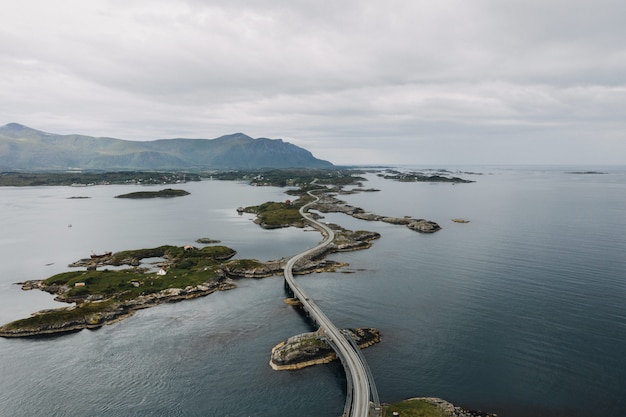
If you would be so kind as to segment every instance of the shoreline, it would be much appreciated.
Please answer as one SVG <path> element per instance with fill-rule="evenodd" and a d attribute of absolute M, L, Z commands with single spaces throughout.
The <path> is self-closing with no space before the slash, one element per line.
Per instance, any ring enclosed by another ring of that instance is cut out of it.
<path fill-rule="evenodd" d="M 336 353 L 325 340 L 325 335 L 323 331 L 317 330 L 318 331 L 304 333 L 294 336 L 280 342 L 272 348 L 269 363 L 272 369 L 280 371 L 285 370 L 299 370 L 313 365 L 329 363 L 337 359 Z M 379 330 L 374 328 L 353 328 L 346 329 L 359 348 L 363 349 L 373 345 L 381 341 Z"/>

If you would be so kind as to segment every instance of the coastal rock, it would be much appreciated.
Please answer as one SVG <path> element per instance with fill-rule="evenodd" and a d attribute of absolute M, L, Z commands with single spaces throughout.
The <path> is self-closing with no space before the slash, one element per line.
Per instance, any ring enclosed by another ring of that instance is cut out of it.
<path fill-rule="evenodd" d="M 409 217 L 384 217 L 380 219 L 382 220 L 381 221 L 392 224 L 401 225 L 407 225 L 416 220 L 414 220 Z"/>
<path fill-rule="evenodd" d="M 196 243 L 203 244 L 209 244 L 222 243 L 220 242 L 222 241 L 213 239 L 207 238 L 200 238 L 196 240 Z"/>
<path fill-rule="evenodd" d="M 327 363 L 337 358 L 334 351 L 324 339 L 324 333 L 321 329 L 317 331 L 309 333 L 305 333 L 291 337 L 275 346 L 272 350 L 270 361 L 270 366 L 276 370 L 293 370 L 300 369 L 317 364 Z M 374 328 L 356 328 L 354 329 L 346 329 L 348 333 L 355 341 L 361 349 L 380 342 L 380 334 L 378 330 Z"/>
<path fill-rule="evenodd" d="M 381 216 L 371 213 L 356 213 L 351 216 L 353 217 L 361 220 L 372 221 L 379 221 L 383 218 Z"/>
<path fill-rule="evenodd" d="M 438 224 L 434 222 L 421 219 L 422 220 L 414 220 L 407 224 L 407 227 L 412 230 L 422 233 L 433 233 L 441 229 L 441 228 Z"/>
<path fill-rule="evenodd" d="M 243 262 L 239 260 L 235 260 L 227 263 L 222 266 L 222 271 L 226 277 L 235 279 L 246 278 L 262 278 L 267 277 L 281 273 L 283 270 L 284 260 L 270 261 L 263 263 L 256 261 L 251 261 Z"/>
<path fill-rule="evenodd" d="M 320 196 L 320 200 L 314 205 L 315 209 L 323 213 L 328 213 L 333 212 L 346 214 L 361 220 L 372 221 L 380 221 L 392 224 L 400 225 L 404 225 L 415 231 L 422 233 L 434 233 L 442 228 L 435 222 L 422 219 L 414 219 L 409 216 L 399 217 L 383 216 L 366 212 L 361 208 L 352 206 L 330 194 L 325 194 Z"/>

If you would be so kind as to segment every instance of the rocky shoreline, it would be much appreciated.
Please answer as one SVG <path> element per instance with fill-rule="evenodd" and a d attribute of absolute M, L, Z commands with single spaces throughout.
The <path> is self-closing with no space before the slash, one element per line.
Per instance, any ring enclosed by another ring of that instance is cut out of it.
<path fill-rule="evenodd" d="M 330 345 L 326 342 L 324 333 L 321 329 L 315 332 L 305 333 L 290 337 L 273 347 L 270 358 L 270 366 L 275 370 L 296 370 L 315 365 L 327 363 L 337 359 L 337 355 Z M 368 347 L 380 342 L 380 334 L 378 330 L 374 328 L 356 328 L 354 329 L 344 329 L 348 333 L 361 349 Z"/>
<path fill-rule="evenodd" d="M 201 285 L 191 286 L 183 288 L 171 288 L 154 293 L 139 296 L 127 301 L 109 303 L 105 308 L 79 315 L 72 315 L 67 320 L 41 323 L 36 321 L 28 324 L 23 323 L 19 326 L 10 326 L 11 323 L 0 327 L 0 337 L 10 338 L 55 335 L 70 333 L 86 329 L 96 329 L 106 325 L 118 322 L 133 315 L 136 311 L 162 304 L 203 297 L 218 291 L 223 291 L 237 288 L 231 280 L 222 282 L 207 282 Z M 56 300 L 67 289 L 60 286 L 45 286 L 42 281 L 27 281 L 21 284 L 23 290 L 38 289 L 57 294 Z M 66 312 L 70 313 L 80 307 L 80 305 L 72 305 L 64 308 L 42 310 L 32 314 L 32 319 L 50 313 L 61 313 Z M 103 303 L 108 300 L 94 300 L 93 304 Z"/>
<path fill-rule="evenodd" d="M 415 219 L 410 216 L 398 217 L 385 216 L 367 212 L 364 209 L 350 205 L 331 194 L 326 193 L 321 195 L 319 201 L 311 207 L 323 213 L 342 213 L 361 220 L 372 221 L 380 221 L 392 224 L 403 225 L 410 229 L 420 233 L 433 233 L 441 230 L 440 225 L 435 222 L 423 219 Z"/>

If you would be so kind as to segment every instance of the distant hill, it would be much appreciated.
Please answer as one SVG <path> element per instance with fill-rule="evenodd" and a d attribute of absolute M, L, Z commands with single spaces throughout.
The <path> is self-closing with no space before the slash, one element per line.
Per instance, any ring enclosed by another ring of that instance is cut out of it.
<path fill-rule="evenodd" d="M 213 139 L 164 139 L 142 142 L 103 137 L 93 137 L 81 135 L 58 135 L 37 130 L 15 123 L 10 123 L 0 128 L 0 171 L 21 170 L 31 171 L 76 169 L 117 171 L 122 170 L 169 170 L 192 169 L 247 169 L 270 168 L 328 168 L 334 166 L 329 162 L 315 158 L 309 151 L 280 139 L 252 138 L 242 133 L 237 133 Z"/>

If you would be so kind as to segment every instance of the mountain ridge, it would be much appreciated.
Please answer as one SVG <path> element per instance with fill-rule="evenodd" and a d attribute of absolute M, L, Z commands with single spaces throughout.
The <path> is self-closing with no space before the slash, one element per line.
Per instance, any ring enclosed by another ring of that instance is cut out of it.
<path fill-rule="evenodd" d="M 94 170 L 169 170 L 192 169 L 247 169 L 270 168 L 329 168 L 334 165 L 327 161 L 316 158 L 307 150 L 280 139 L 253 138 L 240 132 L 222 136 L 214 139 L 190 138 L 157 139 L 149 141 L 133 141 L 108 137 L 95 137 L 77 134 L 60 135 L 39 130 L 17 123 L 9 123 L 0 127 L 0 170 L 27 170 L 32 171 L 77 169 Z"/>

